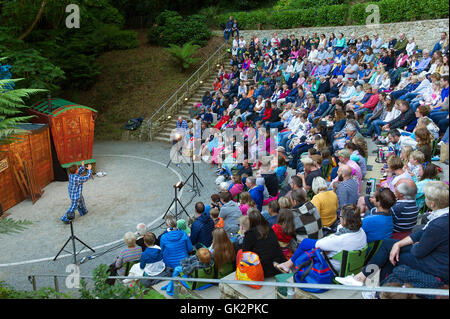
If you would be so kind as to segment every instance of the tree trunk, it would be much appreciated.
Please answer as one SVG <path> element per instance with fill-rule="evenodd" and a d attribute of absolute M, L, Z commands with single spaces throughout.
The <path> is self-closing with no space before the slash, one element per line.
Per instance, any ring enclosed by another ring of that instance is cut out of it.
<path fill-rule="evenodd" d="M 37 23 L 41 17 L 44 10 L 45 5 L 47 0 L 43 0 L 41 4 L 41 6 L 38 12 L 34 21 L 30 27 L 20 36 L 19 36 L 18 40 L 22 40 L 31 33 Z"/>

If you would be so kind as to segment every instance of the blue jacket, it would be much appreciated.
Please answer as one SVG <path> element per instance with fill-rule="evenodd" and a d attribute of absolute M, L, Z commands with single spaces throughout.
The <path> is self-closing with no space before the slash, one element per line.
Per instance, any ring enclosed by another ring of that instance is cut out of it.
<path fill-rule="evenodd" d="M 437 276 L 442 279 L 447 283 L 449 279 L 449 234 L 448 230 L 449 224 L 449 215 L 447 214 L 431 221 L 426 228 L 413 233 L 410 235 L 411 239 L 417 244 L 413 244 L 410 251 L 420 265 L 421 271 Z"/>
<path fill-rule="evenodd" d="M 145 268 L 146 264 L 152 264 L 156 262 L 161 261 L 163 258 L 162 250 L 160 249 L 155 248 L 147 247 L 143 253 L 142 253 L 140 261 L 140 268 L 143 269 Z"/>
<path fill-rule="evenodd" d="M 263 195 L 264 190 L 264 186 L 260 185 L 257 186 L 253 188 L 254 189 L 249 190 L 251 197 L 255 202 L 259 211 L 262 211 L 263 202 L 264 198 L 264 193 Z"/>
<path fill-rule="evenodd" d="M 329 107 L 329 103 L 325 101 L 324 103 L 320 104 L 317 110 L 314 115 L 316 117 L 322 116 L 328 108 Z"/>
<path fill-rule="evenodd" d="M 191 233 L 190 237 L 192 244 L 197 248 L 203 248 L 202 244 L 208 248 L 212 243 L 212 232 L 214 229 L 214 222 L 210 216 L 210 215 L 204 212 L 194 221 L 191 227 Z"/>
<path fill-rule="evenodd" d="M 213 117 L 212 113 L 205 113 L 203 119 L 205 122 L 212 123 L 213 121 Z"/>
<path fill-rule="evenodd" d="M 364 217 L 362 221 L 362 228 L 366 234 L 368 243 L 378 240 L 383 240 L 391 237 L 393 230 L 393 219 L 391 215 L 385 215 L 381 213 L 376 213 L 376 208 L 373 208 L 368 216 Z"/>
<path fill-rule="evenodd" d="M 193 247 L 190 239 L 188 235 L 182 230 L 173 230 L 166 233 L 161 237 L 160 241 L 160 245 L 163 255 L 163 260 L 166 265 L 172 268 L 180 265 L 180 261 L 188 256 L 188 252 L 192 251 Z"/>
<path fill-rule="evenodd" d="M 251 105 L 251 100 L 248 98 L 244 98 L 246 99 L 240 99 L 242 100 L 238 102 L 237 108 L 241 110 L 241 114 L 248 110 Z"/>

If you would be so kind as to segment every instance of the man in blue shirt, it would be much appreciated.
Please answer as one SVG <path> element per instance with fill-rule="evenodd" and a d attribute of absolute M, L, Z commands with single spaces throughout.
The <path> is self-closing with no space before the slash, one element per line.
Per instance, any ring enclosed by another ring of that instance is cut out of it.
<path fill-rule="evenodd" d="M 431 57 L 428 50 L 423 50 L 423 57 L 416 69 L 417 74 L 418 73 L 422 73 L 421 72 L 427 69 L 431 61 Z"/>
<path fill-rule="evenodd" d="M 85 171 L 84 160 L 79 168 L 76 164 L 72 165 L 69 169 L 69 180 L 68 189 L 69 197 L 71 201 L 71 205 L 64 216 L 61 217 L 61 220 L 66 224 L 68 224 L 70 220 L 74 218 L 74 211 L 78 210 L 80 217 L 88 213 L 85 204 L 84 199 L 82 195 L 83 183 L 87 181 L 91 177 L 92 173 L 92 167 L 90 163 L 87 167 L 87 174 L 84 176 L 80 175 Z"/>
<path fill-rule="evenodd" d="M 251 105 L 251 100 L 248 98 L 246 92 L 242 93 L 242 97 L 240 101 L 238 102 L 237 107 L 241 112 L 241 114 L 243 114 L 248 110 Z"/>

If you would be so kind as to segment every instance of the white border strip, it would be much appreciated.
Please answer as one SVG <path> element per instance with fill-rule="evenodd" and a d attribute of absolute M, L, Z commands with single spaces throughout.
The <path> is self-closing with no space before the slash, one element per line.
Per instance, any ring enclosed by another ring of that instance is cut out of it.
<path fill-rule="evenodd" d="M 143 157 L 128 155 L 104 154 L 96 154 L 96 157 L 102 156 L 105 157 L 117 157 L 137 159 L 148 161 L 165 167 L 167 168 L 167 164 L 154 160 Z M 0 264 L 0 268 L 2 267 L 6 267 L 22 265 L 36 263 L 44 261 L 53 261 L 54 257 L 46 257 L 48 258 L 35 259 L 26 261 L 16 262 L 12 263 Z M 124 240 L 122 237 L 121 239 L 108 243 L 94 247 L 93 249 L 96 250 L 110 246 L 118 243 Z M 162 214 L 146 226 L 150 228 L 157 222 L 162 219 L 164 214 Z M 174 168 L 168 167 L 181 181 L 183 180 L 182 176 Z M 59 255 L 57 259 L 68 257 L 72 257 L 72 254 Z M 183 189 L 180 190 L 179 197 L 181 198 L 183 193 Z M 79 253 L 86 251 L 88 251 L 85 246 Z M 173 204 L 172 205 L 170 208 L 172 208 Z"/>

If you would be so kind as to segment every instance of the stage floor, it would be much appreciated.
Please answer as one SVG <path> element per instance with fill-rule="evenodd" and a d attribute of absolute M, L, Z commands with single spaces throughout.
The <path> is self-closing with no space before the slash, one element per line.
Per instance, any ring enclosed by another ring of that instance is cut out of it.
<path fill-rule="evenodd" d="M 170 145 L 155 142 L 151 143 L 129 142 L 96 142 L 94 146 L 94 157 L 97 161 L 97 171 L 107 171 L 107 177 L 95 177 L 84 184 L 83 193 L 89 213 L 81 218 L 77 212 L 74 224 L 75 235 L 98 252 L 117 247 L 117 248 L 80 266 L 83 275 L 92 275 L 92 270 L 100 263 L 110 264 L 122 248 L 116 245 L 123 242 L 123 235 L 128 231 L 134 232 L 138 223 L 142 222 L 155 228 L 154 232 L 158 235 L 163 231 L 162 218 L 174 196 L 173 185 L 180 180 L 186 180 L 192 169 L 183 163 L 180 168 L 172 164 L 166 168 L 169 158 Z M 27 219 L 33 222 L 25 231 L 2 236 L 2 243 L 0 251 L 0 278 L 20 289 L 30 289 L 31 286 L 26 279 L 29 274 L 64 274 L 67 265 L 73 262 L 72 256 L 64 251 L 55 262 L 53 259 L 70 235 L 70 226 L 62 223 L 60 219 L 70 205 L 67 190 L 68 182 L 53 182 L 46 187 L 42 198 L 33 205 L 30 200 L 25 200 L 7 211 L 13 219 Z M 214 168 L 208 164 L 196 165 L 196 171 L 205 187 L 200 189 L 201 196 L 195 197 L 189 186 L 185 186 L 178 196 L 190 215 L 193 215 L 195 202 L 202 201 L 209 203 L 211 194 L 216 191 Z M 88 251 L 84 251 L 77 257 L 78 261 L 84 256 L 92 255 Z M 44 286 L 47 280 L 42 280 L 38 287 Z M 77 243 L 77 252 L 83 247 Z M 72 246 L 68 245 L 66 249 L 71 252 Z M 50 280 L 47 285 L 53 285 Z"/>

